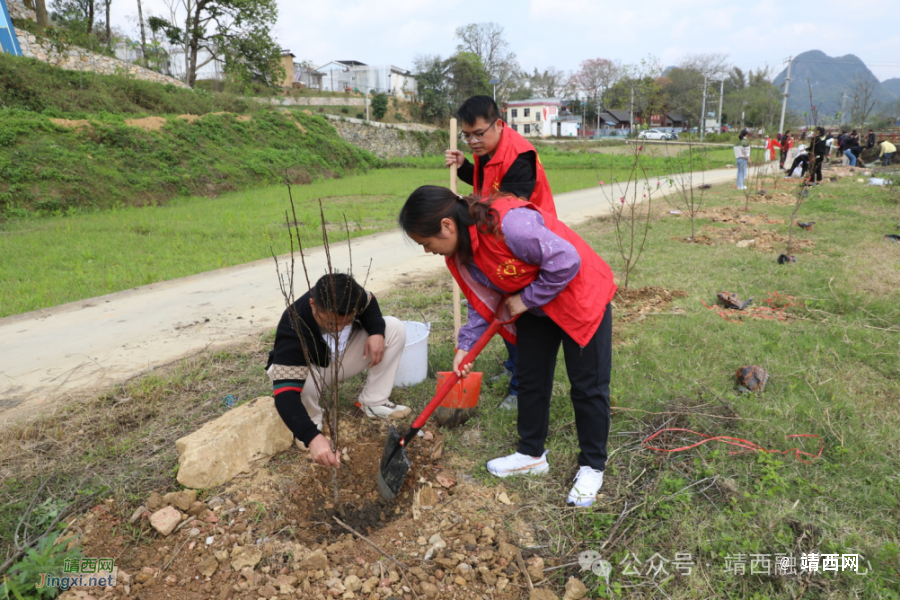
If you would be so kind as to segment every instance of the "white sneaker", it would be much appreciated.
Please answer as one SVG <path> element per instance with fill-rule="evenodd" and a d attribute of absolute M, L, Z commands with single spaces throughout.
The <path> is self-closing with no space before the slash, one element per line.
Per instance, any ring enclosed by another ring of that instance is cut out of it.
<path fill-rule="evenodd" d="M 361 406 L 365 415 L 369 418 L 374 419 L 399 419 L 411 414 L 411 408 L 388 401 L 382 404 L 373 406 L 365 405 Z"/>
<path fill-rule="evenodd" d="M 508 410 L 517 410 L 518 405 L 517 403 L 518 399 L 517 395 L 509 394 L 504 399 L 499 406 L 503 409 Z"/>
<path fill-rule="evenodd" d="M 541 457 L 533 457 L 516 452 L 510 455 L 488 461 L 487 466 L 488 471 L 494 475 L 502 478 L 515 475 L 540 475 L 548 472 L 549 468 L 549 464 L 546 458 L 547 452 L 546 450 Z"/>
<path fill-rule="evenodd" d="M 603 479 L 603 471 L 595 470 L 588 466 L 582 466 L 579 470 L 575 478 L 575 482 L 567 497 L 567 503 L 569 506 L 584 507 L 588 507 L 592 505 L 598 492 L 602 485 Z"/>

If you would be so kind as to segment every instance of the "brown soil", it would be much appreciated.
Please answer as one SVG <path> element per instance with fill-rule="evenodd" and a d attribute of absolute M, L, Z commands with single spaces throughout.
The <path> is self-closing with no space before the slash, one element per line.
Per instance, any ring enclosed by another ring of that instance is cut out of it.
<path fill-rule="evenodd" d="M 342 435 L 348 442 L 340 474 L 342 509 L 336 511 L 331 495 L 331 470 L 311 464 L 306 453 L 295 448 L 272 461 L 268 467 L 236 480 L 194 505 L 195 518 L 184 516 L 181 529 L 164 538 L 149 525 L 149 511 L 144 512 L 132 527 L 126 524 L 135 507 L 118 505 L 109 499 L 71 522 L 87 557 L 114 557 L 119 573 L 116 587 L 105 591 L 88 588 L 66 592 L 61 598 L 139 598 L 143 600 L 164 600 L 176 595 L 182 600 L 290 597 L 305 598 L 365 598 L 379 600 L 420 597 L 520 599 L 526 579 L 516 565 L 518 533 L 506 524 L 515 522 L 516 498 L 510 499 L 501 486 L 488 491 L 465 475 L 456 475 L 443 463 L 443 436 L 432 429 L 409 445 L 413 466 L 397 499 L 389 504 L 379 497 L 374 485 L 387 427 L 356 415 L 343 418 Z M 374 545 L 409 568 L 403 569 L 337 523 L 336 516 L 368 538 Z M 531 577 L 543 579 L 543 558 L 529 558 Z"/>
<path fill-rule="evenodd" d="M 177 117 L 179 119 L 185 120 L 192 123 L 201 118 L 201 117 L 196 115 L 190 114 L 182 114 Z"/>
<path fill-rule="evenodd" d="M 788 240 L 787 236 L 769 230 L 747 227 L 742 225 L 724 230 L 715 230 L 711 232 L 721 242 L 737 244 L 738 242 L 752 240 L 754 241 L 749 247 L 759 251 L 770 252 L 777 248 L 780 252 L 785 249 Z M 800 238 L 802 229 L 796 227 L 792 242 L 792 253 L 799 254 L 805 248 L 813 248 L 815 244 L 814 240 Z"/>
<path fill-rule="evenodd" d="M 125 122 L 127 125 L 137 127 L 145 130 L 146 131 L 157 131 L 165 125 L 167 121 L 161 117 L 146 117 L 139 119 L 126 119 Z"/>
<path fill-rule="evenodd" d="M 662 314 L 672 315 L 685 314 L 682 308 L 670 306 L 676 299 L 689 297 L 686 291 L 678 290 L 671 291 L 663 287 L 653 286 L 628 289 L 626 298 L 623 288 L 619 288 L 613 301 L 613 306 L 616 311 L 615 316 L 617 320 L 625 322 L 637 322 L 643 320 L 647 315 Z"/>
<path fill-rule="evenodd" d="M 756 214 L 749 213 L 734 207 L 723 207 L 721 208 L 701 210 L 696 217 L 708 219 L 714 223 L 735 223 L 745 225 L 780 224 L 785 222 L 781 219 L 771 219 L 766 215 L 762 213 Z"/>
<path fill-rule="evenodd" d="M 73 129 L 78 129 L 90 126 L 90 122 L 86 120 L 74 120 L 55 118 L 51 118 L 50 121 L 55 124 L 62 127 Z"/>

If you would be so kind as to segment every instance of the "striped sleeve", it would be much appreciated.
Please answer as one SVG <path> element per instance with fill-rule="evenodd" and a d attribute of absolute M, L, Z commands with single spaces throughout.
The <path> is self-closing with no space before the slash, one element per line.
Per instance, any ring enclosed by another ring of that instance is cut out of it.
<path fill-rule="evenodd" d="M 308 366 L 295 366 L 272 364 L 266 371 L 272 381 L 276 408 L 286 425 L 290 429 L 294 436 L 308 446 L 311 442 L 320 432 L 315 424 L 310 418 L 302 402 L 302 392 L 308 373 Z"/>

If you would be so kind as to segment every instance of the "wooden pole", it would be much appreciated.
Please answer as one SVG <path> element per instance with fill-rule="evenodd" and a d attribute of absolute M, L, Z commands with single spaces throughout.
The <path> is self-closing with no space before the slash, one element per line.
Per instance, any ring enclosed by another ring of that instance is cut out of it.
<path fill-rule="evenodd" d="M 459 331 L 461 327 L 461 294 L 459 284 L 453 278 L 453 311 L 454 333 L 454 344 L 457 343 Z M 450 118 L 450 149 L 453 151 L 457 150 L 458 135 L 457 130 L 457 118 Z M 454 161 L 450 168 L 450 188 L 453 193 L 458 193 L 457 188 L 457 165 Z"/>

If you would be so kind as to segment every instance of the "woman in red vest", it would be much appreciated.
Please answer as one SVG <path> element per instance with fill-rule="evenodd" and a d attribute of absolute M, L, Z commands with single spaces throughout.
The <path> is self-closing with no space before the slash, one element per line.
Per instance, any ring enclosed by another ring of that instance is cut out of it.
<path fill-rule="evenodd" d="M 485 327 L 503 298 L 507 296 L 505 312 L 519 319 L 500 332 L 504 339 L 518 346 L 517 369 L 519 378 L 518 423 L 519 445 L 516 453 L 487 462 L 488 471 L 499 477 L 545 473 L 550 470 L 544 445 L 548 434 L 551 395 L 559 346 L 563 346 L 581 452 L 578 459 L 580 467 L 567 501 L 572 506 L 590 506 L 601 486 L 607 458 L 607 439 L 610 421 L 609 394 L 612 319 L 610 302 L 616 290 L 611 269 L 584 240 L 555 217 L 524 200 L 510 195 L 496 195 L 486 200 L 459 196 L 444 187 L 421 186 L 409 197 L 401 211 L 398 222 L 410 238 L 430 253 L 443 255 L 450 270 L 468 298 L 469 322 L 460 330 L 453 370 L 464 377 L 473 366 L 465 361 L 466 354 Z"/>

